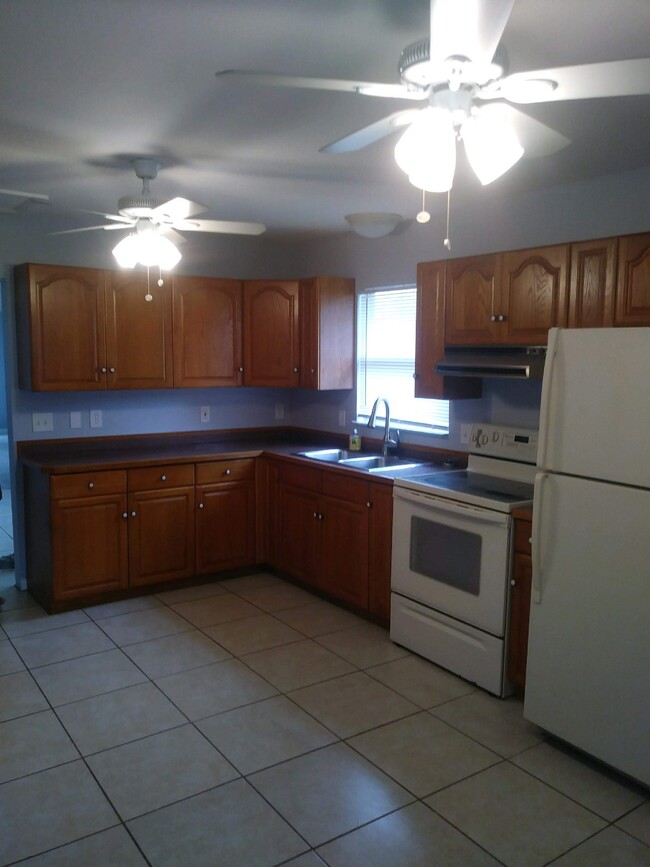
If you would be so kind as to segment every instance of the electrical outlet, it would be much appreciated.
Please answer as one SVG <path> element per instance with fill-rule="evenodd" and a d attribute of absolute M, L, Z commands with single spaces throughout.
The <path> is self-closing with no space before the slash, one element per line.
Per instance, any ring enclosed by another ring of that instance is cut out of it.
<path fill-rule="evenodd" d="M 461 444 L 469 445 L 470 442 L 471 432 L 473 425 L 471 424 L 465 424 L 461 423 L 460 428 L 460 440 Z"/>
<path fill-rule="evenodd" d="M 103 426 L 102 411 L 100 410 L 90 410 L 89 415 L 91 428 L 100 428 Z"/>
<path fill-rule="evenodd" d="M 346 414 L 345 410 L 341 409 L 340 411 L 339 409 L 339 418 L 338 420 L 339 426 L 345 426 L 346 424 Z"/>
<path fill-rule="evenodd" d="M 32 428 L 33 432 L 44 432 L 53 430 L 53 413 L 32 413 Z"/>
<path fill-rule="evenodd" d="M 79 411 L 70 411 L 70 429 L 79 429 L 82 427 L 81 412 Z"/>
<path fill-rule="evenodd" d="M 275 408 L 275 419 L 280 420 L 284 419 L 284 405 L 280 403 L 276 403 Z"/>
<path fill-rule="evenodd" d="M 201 406 L 200 411 L 200 419 L 201 423 L 206 423 L 210 421 L 210 406 Z"/>

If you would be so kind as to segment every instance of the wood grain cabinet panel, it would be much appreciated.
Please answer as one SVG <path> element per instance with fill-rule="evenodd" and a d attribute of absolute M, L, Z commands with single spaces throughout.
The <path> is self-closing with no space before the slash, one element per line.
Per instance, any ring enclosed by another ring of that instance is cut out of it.
<path fill-rule="evenodd" d="M 197 465 L 196 504 L 197 508 L 196 529 L 196 572 L 202 574 L 253 564 L 256 558 L 255 543 L 256 518 L 254 461 L 246 459 L 208 462 Z"/>
<path fill-rule="evenodd" d="M 487 345 L 498 340 L 500 332 L 498 323 L 501 283 L 501 257 L 494 254 L 447 261 L 446 269 L 445 289 L 446 295 L 446 309 L 445 342 L 450 345 Z"/>
<path fill-rule="evenodd" d="M 176 276 L 173 283 L 173 341 L 174 387 L 210 387 L 237 386 L 242 384 L 243 363 L 242 350 L 242 282 L 238 280 L 188 276 Z"/>
<path fill-rule="evenodd" d="M 619 239 L 618 268 L 616 288 L 616 299 L 615 326 L 650 326 L 650 233 L 645 234 L 626 236 Z"/>
<path fill-rule="evenodd" d="M 546 345 L 548 338 L 548 330 L 552 327 L 567 325 L 567 294 L 569 267 L 569 245 L 558 246 L 511 252 L 503 254 L 500 312 L 505 318 L 501 342 L 518 345 Z"/>
<path fill-rule="evenodd" d="M 616 238 L 604 239 L 572 244 L 571 251 L 569 308 L 568 327 L 611 327 L 614 323 L 614 296 L 618 242 Z"/>
<path fill-rule="evenodd" d="M 355 334 L 355 285 L 352 279 L 332 277 L 317 277 L 299 281 L 300 363 L 300 387 L 321 390 L 350 389 L 354 386 Z"/>
<path fill-rule="evenodd" d="M 106 329 L 108 372 L 108 387 L 116 389 L 157 388 L 169 388 L 173 387 L 171 292 L 170 281 L 166 280 L 162 287 L 157 286 L 154 279 L 149 286 L 146 274 L 117 271 L 108 271 L 106 283 Z M 152 297 L 149 302 L 144 298 L 150 290 Z"/>
<path fill-rule="evenodd" d="M 14 279 L 18 328 L 19 374 L 21 388 L 37 391 L 104 390 L 106 385 L 105 286 L 104 272 L 100 270 L 47 265 L 26 264 L 15 268 Z"/>
<path fill-rule="evenodd" d="M 383 624 L 388 624 L 390 619 L 391 567 L 392 547 L 392 529 L 393 495 L 392 486 L 370 482 L 370 491 L 368 577 L 368 611 Z"/>
<path fill-rule="evenodd" d="M 299 356 L 300 348 L 298 315 L 299 305 L 299 281 L 244 281 L 244 367 L 243 380 L 245 385 L 268 387 L 299 387 Z"/>
<path fill-rule="evenodd" d="M 520 692 L 524 690 L 525 685 L 532 579 L 532 564 L 530 538 L 532 530 L 532 522 L 518 519 L 515 522 L 515 546 L 511 584 L 507 676 Z"/>

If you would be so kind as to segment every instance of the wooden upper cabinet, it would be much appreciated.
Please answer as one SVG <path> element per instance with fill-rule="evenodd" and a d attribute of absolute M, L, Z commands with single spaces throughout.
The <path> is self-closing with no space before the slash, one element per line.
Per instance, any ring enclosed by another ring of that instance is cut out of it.
<path fill-rule="evenodd" d="M 330 277 L 317 277 L 299 281 L 300 358 L 300 387 L 321 390 L 350 389 L 354 386 L 355 330 L 355 287 L 353 279 Z"/>
<path fill-rule="evenodd" d="M 445 284 L 445 261 L 434 262 L 419 263 L 417 267 L 417 297 L 414 395 L 421 398 L 454 399 L 481 397 L 481 380 L 465 379 L 454 379 L 436 374 L 436 363 L 443 357 L 445 342 L 445 309 L 446 305 Z"/>
<path fill-rule="evenodd" d="M 244 281 L 244 386 L 299 387 L 299 356 L 300 346 L 298 320 L 299 294 L 299 281 Z"/>
<path fill-rule="evenodd" d="M 570 285 L 568 327 L 606 327 L 614 325 L 614 294 L 618 243 L 616 238 L 597 240 L 571 244 Z"/>
<path fill-rule="evenodd" d="M 162 287 L 158 287 L 156 279 L 151 279 L 149 286 L 146 274 L 129 271 L 108 271 L 106 275 L 106 328 L 108 387 L 116 389 L 151 388 L 171 388 L 173 384 L 172 345 L 171 278 L 166 278 Z M 149 291 L 152 297 L 149 302 L 145 297 Z"/>
<path fill-rule="evenodd" d="M 499 340 L 499 327 L 497 320 L 499 313 L 501 258 L 498 254 L 493 254 L 447 261 L 446 266 L 445 293 L 446 297 L 445 342 L 451 345 L 488 345 Z"/>
<path fill-rule="evenodd" d="M 496 312 L 498 325 L 504 326 L 500 339 L 501 343 L 528 345 L 546 345 L 548 337 L 548 330 L 552 327 L 567 325 L 567 295 L 570 248 L 568 244 L 510 252 L 502 254 L 501 291 Z M 500 321 L 498 316 L 503 316 L 504 320 Z"/>
<path fill-rule="evenodd" d="M 243 366 L 241 333 L 242 323 L 242 284 L 240 280 L 187 276 L 174 277 L 173 290 L 173 359 L 175 387 L 241 386 Z"/>
<path fill-rule="evenodd" d="M 105 287 L 104 272 L 100 270 L 58 266 L 26 264 L 14 269 L 18 331 L 20 387 L 37 391 L 102 390 L 106 388 L 105 360 L 106 356 L 105 331 Z"/>
<path fill-rule="evenodd" d="M 620 237 L 619 242 L 615 317 L 614 324 L 620 326 L 650 326 L 650 233 Z"/>

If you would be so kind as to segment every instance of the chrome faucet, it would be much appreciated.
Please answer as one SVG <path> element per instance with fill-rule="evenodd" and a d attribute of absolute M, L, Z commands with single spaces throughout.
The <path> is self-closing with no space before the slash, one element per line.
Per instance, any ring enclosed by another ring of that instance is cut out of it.
<path fill-rule="evenodd" d="M 368 428 L 374 429 L 375 425 L 377 410 L 379 402 L 383 402 L 385 406 L 385 424 L 382 451 L 383 456 L 386 457 L 390 447 L 397 447 L 399 444 L 399 431 L 394 431 L 394 438 L 391 438 L 390 425 L 390 410 L 388 402 L 385 398 L 378 397 L 374 402 L 368 422 Z"/>

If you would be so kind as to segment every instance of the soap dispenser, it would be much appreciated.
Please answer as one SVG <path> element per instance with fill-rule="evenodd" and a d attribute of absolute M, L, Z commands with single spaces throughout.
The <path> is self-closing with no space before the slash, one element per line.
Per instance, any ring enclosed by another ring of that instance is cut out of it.
<path fill-rule="evenodd" d="M 359 435 L 358 430 L 355 426 L 352 433 L 349 438 L 349 451 L 360 451 L 361 447 L 361 438 Z"/>

